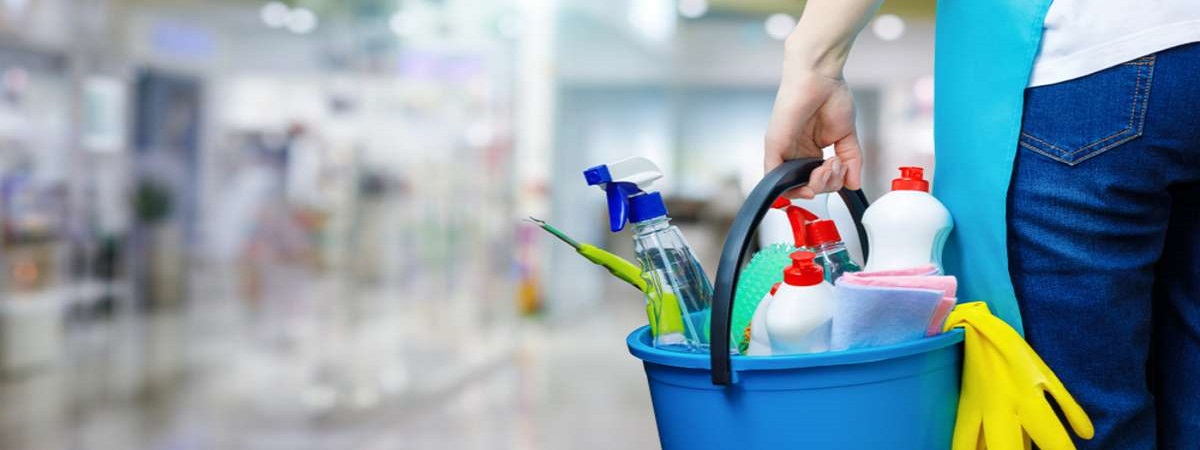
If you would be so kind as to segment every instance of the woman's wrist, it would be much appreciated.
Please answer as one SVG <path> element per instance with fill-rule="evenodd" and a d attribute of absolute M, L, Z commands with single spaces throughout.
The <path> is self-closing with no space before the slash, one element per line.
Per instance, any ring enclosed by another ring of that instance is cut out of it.
<path fill-rule="evenodd" d="M 811 71 L 830 78 L 841 79 L 844 66 L 848 57 L 852 42 L 822 42 L 794 31 L 785 42 L 785 65 L 791 68 Z"/>
<path fill-rule="evenodd" d="M 808 0 L 798 24 L 785 42 L 785 61 L 789 68 L 808 70 L 830 78 L 841 79 L 842 71 L 856 37 L 876 11 L 883 0 Z"/>

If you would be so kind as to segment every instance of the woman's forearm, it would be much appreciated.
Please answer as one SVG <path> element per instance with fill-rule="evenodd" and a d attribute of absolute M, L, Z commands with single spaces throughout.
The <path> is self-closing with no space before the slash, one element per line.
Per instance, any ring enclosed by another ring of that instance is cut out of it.
<path fill-rule="evenodd" d="M 785 45 L 788 64 L 799 64 L 829 77 L 840 78 L 843 67 L 856 37 L 872 17 L 883 0 L 808 0 L 796 28 L 788 38 Z"/>

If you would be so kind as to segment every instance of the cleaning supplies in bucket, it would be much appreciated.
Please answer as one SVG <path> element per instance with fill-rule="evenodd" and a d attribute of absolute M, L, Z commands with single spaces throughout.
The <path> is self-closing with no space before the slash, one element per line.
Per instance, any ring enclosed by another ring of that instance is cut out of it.
<path fill-rule="evenodd" d="M 583 173 L 587 183 L 601 188 L 606 192 L 611 232 L 624 230 L 626 222 L 633 223 L 635 252 L 648 290 L 653 293 L 646 295 L 653 305 L 657 299 L 663 299 L 660 305 L 673 296 L 678 306 L 677 312 L 662 306 L 654 312 L 659 323 L 663 323 L 665 314 L 680 314 L 684 330 L 684 342 L 665 342 L 658 338 L 654 344 L 686 351 L 707 351 L 708 339 L 707 331 L 713 288 L 692 250 L 677 227 L 671 225 L 661 193 L 645 190 L 663 175 L 658 167 L 646 158 L 635 157 L 613 163 L 589 168 Z"/>
<path fill-rule="evenodd" d="M 752 324 L 751 347 L 747 354 L 754 356 L 781 355 L 824 352 L 829 350 L 835 300 L 832 286 L 826 282 L 822 268 L 814 262 L 815 253 L 799 250 L 791 255 L 793 263 L 784 273 L 784 281 L 777 292 L 760 305 L 755 318 L 760 324 Z M 761 346 L 753 345 L 757 341 L 769 342 L 769 354 Z M 753 335 L 759 331 L 766 331 L 765 339 Z"/>
<path fill-rule="evenodd" d="M 943 246 L 953 226 L 951 215 L 945 207 L 929 193 L 929 182 L 923 178 L 923 169 L 919 167 L 900 167 L 901 177 L 893 180 L 892 191 L 882 196 L 866 210 L 862 218 L 871 249 L 871 255 L 867 260 L 865 270 L 870 271 L 905 269 L 932 264 L 942 271 L 941 258 Z"/>
<path fill-rule="evenodd" d="M 779 242 L 770 244 L 756 252 L 741 273 L 739 282 L 736 287 L 732 316 L 732 337 L 735 348 L 744 353 L 748 350 L 749 343 L 745 339 L 744 329 L 749 327 L 761 301 L 771 295 L 767 291 L 774 291 L 773 287 L 782 281 L 784 269 L 791 265 L 791 254 L 799 250 L 807 249 L 805 223 L 809 220 L 818 219 L 815 215 L 803 208 L 796 206 L 786 197 L 778 197 L 771 206 L 785 213 L 791 230 L 792 243 Z"/>
<path fill-rule="evenodd" d="M 577 253 L 595 264 L 605 268 L 614 276 L 630 284 L 646 296 L 646 310 L 651 332 L 657 342 L 684 342 L 682 319 L 677 301 L 673 295 L 669 294 L 664 298 L 658 298 L 658 292 L 651 289 L 643 278 L 641 269 L 637 266 L 621 257 L 593 245 L 579 242 L 542 220 L 530 216 L 529 220 L 537 224 L 546 231 L 576 249 Z M 662 311 L 657 315 L 655 311 Z"/>
<path fill-rule="evenodd" d="M 828 349 L 841 350 L 898 344 L 939 333 L 946 316 L 955 303 L 957 281 L 953 276 L 940 276 L 940 259 L 941 247 L 952 226 L 949 214 L 941 204 L 928 193 L 929 183 L 923 179 L 923 169 L 914 167 L 904 167 L 900 178 L 893 181 L 893 190 L 867 209 L 862 218 L 873 251 L 867 265 L 888 268 L 864 273 L 850 257 L 833 222 L 829 220 L 807 220 L 801 233 L 796 233 L 799 244 L 817 252 L 816 262 L 821 265 L 826 280 L 837 285 L 831 298 L 831 326 Z M 750 342 L 740 347 L 746 355 L 760 356 L 774 354 L 775 339 L 764 322 L 754 326 L 754 320 L 767 316 L 764 306 L 776 303 L 773 295 L 763 295 L 749 329 Z"/>

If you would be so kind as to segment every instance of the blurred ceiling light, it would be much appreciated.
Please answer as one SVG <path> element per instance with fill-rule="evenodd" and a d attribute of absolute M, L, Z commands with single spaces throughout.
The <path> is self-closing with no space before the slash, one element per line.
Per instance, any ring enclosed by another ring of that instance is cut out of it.
<path fill-rule="evenodd" d="M 676 23 L 676 14 L 674 10 L 673 0 L 637 0 L 630 3 L 628 14 L 628 20 L 633 29 L 650 41 L 660 43 L 668 41 L 674 34 Z"/>
<path fill-rule="evenodd" d="M 703 15 L 707 13 L 709 6 L 707 0 L 679 0 L 677 7 L 679 14 L 685 18 L 694 19 L 702 17 Z"/>
<path fill-rule="evenodd" d="M 318 24 L 318 18 L 314 12 L 305 8 L 295 8 L 288 16 L 286 25 L 289 30 L 297 34 L 305 34 L 310 33 L 315 30 Z"/>
<path fill-rule="evenodd" d="M 779 40 L 784 40 L 791 34 L 797 23 L 794 17 L 785 13 L 776 13 L 768 17 L 764 23 L 767 34 L 773 38 Z"/>
<path fill-rule="evenodd" d="M 265 25 L 271 28 L 279 28 L 284 27 L 287 23 L 291 14 L 290 8 L 284 4 L 276 1 L 272 1 L 264 5 L 260 11 L 260 18 Z"/>
<path fill-rule="evenodd" d="M 880 39 L 886 41 L 893 41 L 902 37 L 905 31 L 905 23 L 899 16 L 892 14 L 885 14 L 877 17 L 872 24 L 872 32 Z"/>

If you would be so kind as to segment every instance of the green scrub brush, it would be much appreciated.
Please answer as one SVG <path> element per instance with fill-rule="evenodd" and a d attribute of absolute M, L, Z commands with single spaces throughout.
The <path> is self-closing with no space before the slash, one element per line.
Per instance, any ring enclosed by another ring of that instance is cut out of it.
<path fill-rule="evenodd" d="M 816 220 L 818 217 L 805 209 L 794 205 L 787 198 L 779 197 L 771 207 L 785 211 L 792 229 L 794 241 L 793 245 L 782 243 L 776 243 L 766 246 L 756 253 L 740 273 L 735 291 L 734 307 L 732 312 L 731 337 L 743 355 L 749 343 L 746 337 L 745 329 L 749 326 L 756 309 L 761 301 L 770 291 L 773 285 L 782 281 L 784 270 L 792 264 L 790 254 L 806 246 L 806 241 L 804 223 L 809 220 Z"/>

